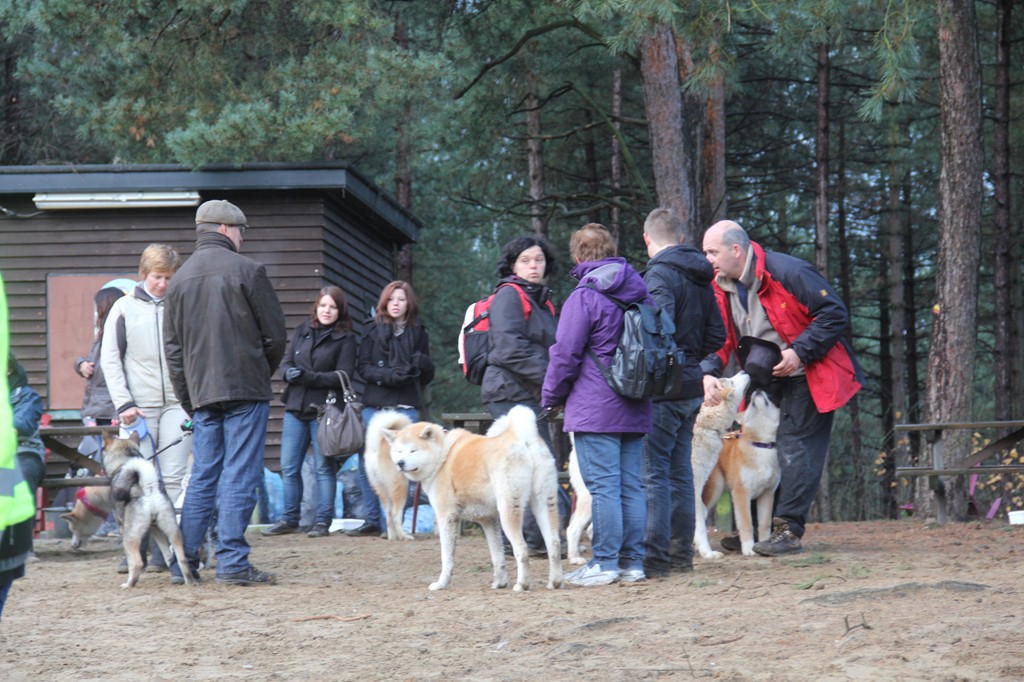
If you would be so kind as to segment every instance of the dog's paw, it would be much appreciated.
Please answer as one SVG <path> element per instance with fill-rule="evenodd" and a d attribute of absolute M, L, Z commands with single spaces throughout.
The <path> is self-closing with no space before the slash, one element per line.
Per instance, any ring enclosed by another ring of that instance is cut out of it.
<path fill-rule="evenodd" d="M 126 583 L 122 583 L 120 587 L 123 589 L 131 588 L 133 583 L 129 582 L 124 582 Z"/>
<path fill-rule="evenodd" d="M 701 558 L 714 560 L 715 559 L 719 559 L 724 556 L 722 552 L 715 550 L 708 551 L 700 551 Z"/>
<path fill-rule="evenodd" d="M 581 556 L 570 556 L 569 563 L 575 565 L 582 565 L 587 563 L 587 559 Z"/>
<path fill-rule="evenodd" d="M 752 546 L 749 548 L 743 547 L 741 551 L 744 556 L 757 556 L 757 555 L 753 550 Z"/>
<path fill-rule="evenodd" d="M 549 581 L 547 584 L 547 589 L 552 590 L 561 588 L 563 583 L 561 579 L 555 581 Z"/>
<path fill-rule="evenodd" d="M 527 591 L 529 586 L 517 582 L 513 587 L 513 592 L 522 592 Z"/>
<path fill-rule="evenodd" d="M 412 541 L 415 539 L 413 534 L 405 533 L 403 532 L 400 538 L 399 539 L 407 541 Z"/>
<path fill-rule="evenodd" d="M 434 591 L 446 589 L 448 585 L 440 580 L 429 585 L 429 590 Z"/>

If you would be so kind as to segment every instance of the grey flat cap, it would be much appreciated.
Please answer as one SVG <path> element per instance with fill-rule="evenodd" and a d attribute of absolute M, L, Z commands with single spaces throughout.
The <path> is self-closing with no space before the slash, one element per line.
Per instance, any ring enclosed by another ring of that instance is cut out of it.
<path fill-rule="evenodd" d="M 196 215 L 196 224 L 207 223 L 216 225 L 247 226 L 247 219 L 243 212 L 236 206 L 226 200 L 210 200 L 199 206 Z"/>

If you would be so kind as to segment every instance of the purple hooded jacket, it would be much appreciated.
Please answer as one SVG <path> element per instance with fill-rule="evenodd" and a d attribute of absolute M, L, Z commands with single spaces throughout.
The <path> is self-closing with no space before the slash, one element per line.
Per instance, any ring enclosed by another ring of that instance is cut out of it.
<path fill-rule="evenodd" d="M 550 348 L 550 360 L 542 388 L 542 406 L 565 405 L 564 430 L 568 432 L 617 433 L 648 433 L 652 426 L 652 409 L 650 400 L 632 400 L 618 395 L 607 385 L 587 350 L 592 347 L 605 364 L 609 364 L 622 334 L 623 312 L 606 296 L 587 287 L 589 283 L 626 304 L 641 300 L 651 302 L 645 283 L 638 273 L 619 257 L 579 263 L 570 273 L 581 281 L 567 299 L 562 309 L 557 328 L 556 341 Z"/>

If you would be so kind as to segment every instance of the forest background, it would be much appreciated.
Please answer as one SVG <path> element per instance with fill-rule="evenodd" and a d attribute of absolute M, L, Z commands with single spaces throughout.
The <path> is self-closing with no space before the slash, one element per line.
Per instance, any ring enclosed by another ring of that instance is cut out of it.
<path fill-rule="evenodd" d="M 235 164 L 264 161 L 346 160 L 371 177 L 424 222 L 421 243 L 397 254 L 397 273 L 412 280 L 422 302 L 439 371 L 430 394 L 432 415 L 479 407 L 478 390 L 462 380 L 454 344 L 465 306 L 494 286 L 498 250 L 510 237 L 532 232 L 547 235 L 559 248 L 567 272 L 567 236 L 585 222 L 603 222 L 618 236 L 621 252 L 639 269 L 645 264 L 642 218 L 659 204 L 679 209 L 688 226 L 687 241 L 699 246 L 703 229 L 722 217 L 739 221 L 761 245 L 807 259 L 825 273 L 851 308 L 850 338 L 869 377 L 866 388 L 837 416 L 828 469 L 816 513 L 821 520 L 896 518 L 906 503 L 927 514 L 925 483 L 897 479 L 895 468 L 927 457 L 927 442 L 894 433 L 894 423 L 1022 418 L 1021 212 L 1021 51 L 1024 21 L 1011 0 L 544 0 L 307 0 L 297 3 L 274 0 L 0 0 L 0 165 L 122 163 Z M 950 481 L 955 518 L 996 505 L 999 515 L 1024 504 L 1020 479 L 995 474 L 970 487 L 965 476 Z M 947 452 L 963 452 L 983 436 L 967 432 L 947 438 Z M 551 284 L 561 302 L 574 283 L 565 274 Z M 1014 449 L 1002 461 L 1021 461 Z"/>

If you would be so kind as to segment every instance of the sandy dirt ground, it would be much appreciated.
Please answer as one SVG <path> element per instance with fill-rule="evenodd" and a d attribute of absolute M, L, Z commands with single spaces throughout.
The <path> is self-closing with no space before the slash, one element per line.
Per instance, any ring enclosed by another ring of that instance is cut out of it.
<path fill-rule="evenodd" d="M 251 537 L 254 564 L 279 576 L 276 586 L 242 587 L 217 584 L 210 569 L 196 588 L 170 586 L 167 574 L 145 573 L 136 589 L 120 589 L 119 546 L 112 540 L 92 540 L 83 551 L 72 552 L 67 540 L 41 540 L 26 578 L 15 583 L 0 626 L 0 680 L 554 680 L 923 680 L 1024 680 L 1024 527 L 997 522 L 936 527 L 912 521 L 812 524 L 805 538 L 806 552 L 783 559 L 733 557 L 698 562 L 694 572 L 634 585 L 545 590 L 546 562 L 534 558 L 531 591 L 490 590 L 490 567 L 482 535 L 470 532 L 460 540 L 451 590 L 431 593 L 427 587 L 439 571 L 439 542 L 432 534 L 402 543 L 370 538 Z"/>

